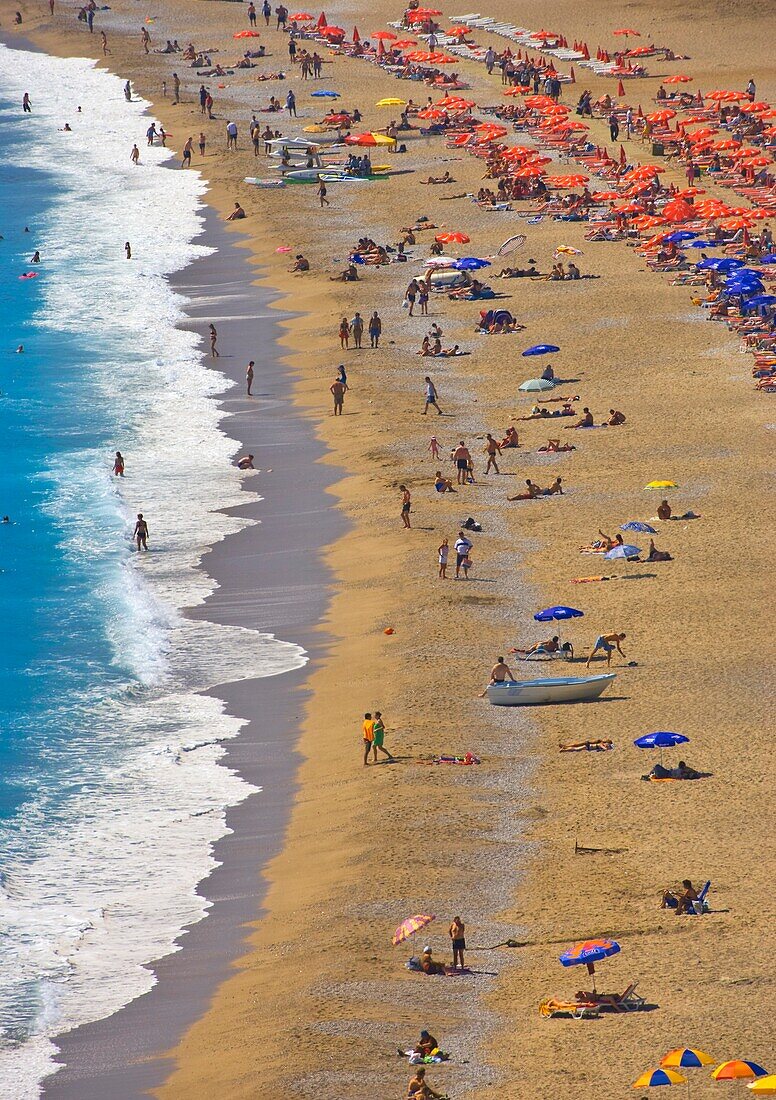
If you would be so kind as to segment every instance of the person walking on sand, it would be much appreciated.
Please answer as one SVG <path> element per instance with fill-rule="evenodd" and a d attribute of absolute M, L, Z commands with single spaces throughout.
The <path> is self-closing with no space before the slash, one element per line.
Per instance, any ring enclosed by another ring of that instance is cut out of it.
<path fill-rule="evenodd" d="M 184 145 L 182 153 L 182 157 L 181 168 L 185 169 L 190 167 L 191 163 L 193 144 L 193 137 L 189 136 Z"/>
<path fill-rule="evenodd" d="M 135 166 L 139 165 L 140 153 L 138 146 L 134 144 L 131 152 L 130 159 Z"/>
<path fill-rule="evenodd" d="M 446 537 L 438 548 L 438 575 L 439 579 L 447 579 L 447 569 L 449 553 L 449 543 Z"/>
<path fill-rule="evenodd" d="M 219 353 L 217 349 L 217 331 L 214 325 L 210 322 L 209 328 L 210 350 L 211 358 L 215 358 L 219 357 Z"/>
<path fill-rule="evenodd" d="M 252 396 L 252 386 L 254 378 L 254 371 L 255 363 L 254 361 L 250 361 L 246 369 L 246 387 L 248 396 Z"/>
<path fill-rule="evenodd" d="M 428 316 L 428 309 L 429 293 L 428 284 L 422 279 L 418 284 L 418 303 L 421 316 Z"/>
<path fill-rule="evenodd" d="M 330 387 L 330 392 L 332 393 L 334 402 L 334 410 L 333 415 L 340 417 L 343 413 L 344 397 L 347 386 L 340 378 L 336 378 Z"/>
<path fill-rule="evenodd" d="M 113 467 L 113 474 L 117 477 L 124 477 L 125 464 L 124 459 L 120 451 L 116 450 Z"/>
<path fill-rule="evenodd" d="M 272 12 L 271 6 L 268 0 L 264 0 L 262 7 L 262 14 L 265 19 L 265 25 L 269 26 L 270 21 Z"/>
<path fill-rule="evenodd" d="M 377 754 L 378 750 L 386 756 L 389 762 L 393 762 L 395 759 L 389 751 L 384 746 L 385 728 L 381 713 L 380 711 L 376 711 L 374 716 L 373 735 L 373 762 L 377 764 Z"/>
<path fill-rule="evenodd" d="M 173 100 L 173 105 L 176 105 L 180 103 L 180 79 L 177 73 L 172 73 L 173 81 L 173 91 L 174 95 Z"/>
<path fill-rule="evenodd" d="M 199 152 L 201 157 L 205 158 L 206 144 L 206 136 L 204 132 L 200 132 L 199 137 Z"/>
<path fill-rule="evenodd" d="M 449 927 L 448 931 L 452 942 L 453 961 L 452 965 L 455 970 L 460 962 L 460 970 L 465 969 L 464 956 L 464 952 L 466 947 L 465 938 L 465 926 L 460 917 L 461 916 L 455 916 Z"/>
<path fill-rule="evenodd" d="M 501 449 L 500 445 L 491 433 L 487 433 L 487 439 L 484 451 L 488 456 L 485 474 L 487 475 L 492 467 L 497 474 L 501 474 L 496 459 L 496 454 L 501 455 Z"/>
<path fill-rule="evenodd" d="M 101 30 L 101 40 L 102 52 L 105 57 L 110 53 L 108 46 L 107 36 L 105 32 Z"/>
<path fill-rule="evenodd" d="M 148 550 L 147 542 L 149 535 L 148 526 L 142 513 L 138 513 L 136 522 L 133 533 L 133 537 L 136 542 L 137 551 Z"/>
<path fill-rule="evenodd" d="M 466 484 L 468 476 L 471 459 L 471 454 L 462 439 L 453 453 L 452 458 L 456 465 L 457 477 L 457 484 L 460 486 Z"/>
<path fill-rule="evenodd" d="M 289 89 L 286 98 L 286 108 L 290 117 L 297 117 L 296 102 L 296 98 L 293 90 Z"/>
<path fill-rule="evenodd" d="M 432 436 L 429 445 L 427 449 L 431 454 L 434 461 L 438 461 L 440 452 L 438 441 L 436 436 Z"/>
<path fill-rule="evenodd" d="M 347 318 L 343 317 L 340 323 L 339 330 L 339 336 L 342 350 L 347 350 L 349 346 L 349 341 L 351 329 Z"/>
<path fill-rule="evenodd" d="M 410 515 L 411 507 L 411 495 L 406 485 L 402 484 L 399 488 L 402 494 L 401 513 L 402 522 L 405 529 L 411 529 Z"/>
<path fill-rule="evenodd" d="M 150 35 L 146 27 L 141 27 L 141 41 L 146 55 L 150 54 L 149 53 L 149 45 L 151 40 Z"/>
<path fill-rule="evenodd" d="M 607 662 L 607 667 L 610 667 L 612 655 L 616 647 L 617 652 L 625 659 L 625 655 L 621 648 L 621 641 L 625 639 L 626 634 L 614 632 L 606 635 L 602 635 L 597 638 L 594 646 L 586 662 L 586 667 L 589 667 L 593 658 L 599 650 L 605 653 Z"/>
<path fill-rule="evenodd" d="M 329 206 L 330 202 L 327 198 L 327 188 L 324 180 L 319 175 L 319 185 L 317 191 L 317 196 L 318 196 L 321 209 L 325 206 Z"/>
<path fill-rule="evenodd" d="M 364 766 L 368 766 L 370 752 L 372 749 L 374 738 L 374 721 L 370 712 L 366 712 L 364 716 L 362 727 L 364 754 L 363 762 Z"/>
<path fill-rule="evenodd" d="M 418 295 L 419 288 L 417 280 L 412 279 L 405 293 L 405 299 L 408 304 L 408 316 L 412 317 L 415 303 Z"/>
<path fill-rule="evenodd" d="M 251 1 L 248 6 L 247 11 L 249 22 L 250 27 L 256 27 L 257 18 L 255 4 Z"/>
<path fill-rule="evenodd" d="M 456 553 L 456 560 L 455 579 L 460 579 L 460 571 L 464 561 L 467 557 L 473 545 L 461 529 L 454 545 Z"/>
<path fill-rule="evenodd" d="M 422 415 L 427 415 L 429 406 L 433 406 L 436 410 L 439 416 L 443 414 L 438 404 L 438 394 L 434 384 L 429 376 L 425 376 L 425 403 Z"/>
<path fill-rule="evenodd" d="M 376 309 L 370 318 L 368 328 L 371 348 L 376 349 L 379 345 L 379 341 L 382 330 L 382 322 Z"/>
<path fill-rule="evenodd" d="M 357 310 L 350 324 L 350 328 L 354 339 L 354 345 L 356 349 L 361 349 L 364 327 L 363 319 Z"/>
<path fill-rule="evenodd" d="M 228 121 L 226 126 L 227 144 L 226 146 L 227 150 L 237 151 L 238 127 L 232 120 Z"/>

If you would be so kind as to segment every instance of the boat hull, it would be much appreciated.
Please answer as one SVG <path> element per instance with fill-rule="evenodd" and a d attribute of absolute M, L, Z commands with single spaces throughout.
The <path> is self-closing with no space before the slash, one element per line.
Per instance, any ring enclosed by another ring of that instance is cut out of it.
<path fill-rule="evenodd" d="M 595 700 L 608 688 L 615 678 L 615 672 L 591 677 L 575 677 L 553 678 L 488 685 L 487 694 L 489 702 L 496 706 L 523 706 L 556 704 L 582 702 Z"/>

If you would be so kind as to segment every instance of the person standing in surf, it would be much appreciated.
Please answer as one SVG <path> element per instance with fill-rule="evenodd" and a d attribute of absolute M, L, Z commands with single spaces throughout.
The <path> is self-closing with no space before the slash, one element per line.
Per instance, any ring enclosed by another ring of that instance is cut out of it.
<path fill-rule="evenodd" d="M 124 477 L 125 464 L 123 456 L 120 451 L 116 450 L 113 468 L 113 475 L 119 477 Z"/>
<path fill-rule="evenodd" d="M 133 535 L 136 542 L 137 551 L 148 550 L 147 541 L 149 534 L 148 526 L 142 513 L 138 513 Z"/>
<path fill-rule="evenodd" d="M 246 379 L 247 395 L 252 397 L 252 386 L 254 378 L 254 369 L 255 363 L 254 361 L 250 361 L 246 369 Z"/>

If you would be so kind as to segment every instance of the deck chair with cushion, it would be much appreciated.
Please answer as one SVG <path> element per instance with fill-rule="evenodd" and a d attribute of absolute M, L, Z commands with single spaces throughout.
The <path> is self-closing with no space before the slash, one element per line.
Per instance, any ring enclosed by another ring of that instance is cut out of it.
<path fill-rule="evenodd" d="M 622 994 L 606 994 L 594 992 L 578 991 L 577 998 L 581 1001 L 591 1002 L 601 1008 L 608 1008 L 618 1012 L 624 1012 L 638 1010 L 645 1006 L 645 999 L 636 993 L 637 983 L 631 983 Z"/>
<path fill-rule="evenodd" d="M 547 1019 L 557 1016 L 570 1016 L 576 1019 L 597 1018 L 600 1012 L 599 1006 L 593 1002 L 583 1000 L 569 1001 L 563 1001 L 553 998 L 548 998 L 541 1002 L 539 1009 L 540 1015 Z"/>

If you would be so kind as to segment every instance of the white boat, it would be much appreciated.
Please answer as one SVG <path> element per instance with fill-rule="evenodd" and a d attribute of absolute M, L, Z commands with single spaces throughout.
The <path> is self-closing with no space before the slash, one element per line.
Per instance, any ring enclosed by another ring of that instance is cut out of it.
<path fill-rule="evenodd" d="M 599 697 L 610 685 L 615 678 L 615 672 L 588 677 L 564 677 L 502 683 L 488 685 L 487 696 L 491 704 L 497 706 L 522 706 L 590 701 Z"/>

